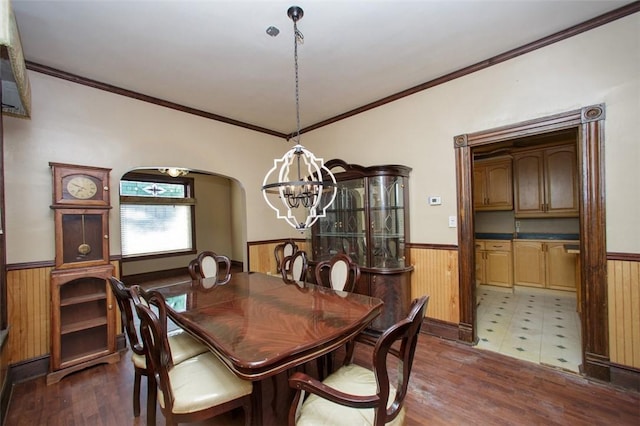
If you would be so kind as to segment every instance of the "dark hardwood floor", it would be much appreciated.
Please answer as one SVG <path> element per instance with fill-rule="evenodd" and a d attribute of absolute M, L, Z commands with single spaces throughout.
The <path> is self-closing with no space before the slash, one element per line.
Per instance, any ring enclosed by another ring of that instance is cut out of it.
<path fill-rule="evenodd" d="M 640 425 L 640 394 L 589 381 L 579 376 L 426 335 L 421 335 L 417 351 L 406 404 L 408 411 L 407 425 Z M 5 426 L 59 425 L 146 425 L 144 406 L 140 418 L 134 418 L 132 411 L 132 393 L 133 371 L 128 350 L 117 364 L 93 367 L 67 376 L 59 383 L 47 386 L 43 377 L 14 386 Z M 243 424 L 241 415 L 226 416 L 201 424 L 214 425 Z M 361 349 L 357 354 L 358 363 L 368 358 L 368 349 Z M 164 424 L 164 418 L 158 408 L 158 424 Z M 143 402 L 147 393 L 143 390 Z"/>

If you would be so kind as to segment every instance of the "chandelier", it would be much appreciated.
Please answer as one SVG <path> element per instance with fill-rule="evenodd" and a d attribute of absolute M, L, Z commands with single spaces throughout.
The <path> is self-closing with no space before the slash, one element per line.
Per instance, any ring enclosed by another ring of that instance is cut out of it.
<path fill-rule="evenodd" d="M 337 190 L 335 177 L 325 165 L 322 158 L 317 158 L 300 144 L 299 82 L 298 73 L 298 42 L 303 43 L 304 36 L 297 28 L 297 21 L 303 17 L 303 10 L 297 6 L 291 6 L 286 13 L 293 22 L 294 38 L 295 92 L 297 129 L 294 140 L 296 144 L 279 159 L 275 159 L 273 167 L 268 171 L 264 179 L 262 189 L 263 196 L 268 205 L 277 212 L 277 218 L 286 220 L 288 224 L 301 232 L 309 228 L 316 222 L 318 218 L 326 216 L 326 210 L 334 201 Z"/>

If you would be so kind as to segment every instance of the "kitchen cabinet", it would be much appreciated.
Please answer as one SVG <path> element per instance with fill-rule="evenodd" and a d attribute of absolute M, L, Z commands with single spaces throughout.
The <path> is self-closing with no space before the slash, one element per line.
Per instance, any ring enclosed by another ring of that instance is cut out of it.
<path fill-rule="evenodd" d="M 565 251 L 565 244 L 578 244 L 578 241 L 562 240 L 517 240 L 513 242 L 514 262 L 514 284 L 533 287 L 572 291 L 576 291 L 577 285 L 576 267 L 577 255 Z"/>
<path fill-rule="evenodd" d="M 476 160 L 473 164 L 473 193 L 474 209 L 478 211 L 509 210 L 513 210 L 512 157 L 500 157 L 484 160 Z"/>
<path fill-rule="evenodd" d="M 506 287 L 512 287 L 513 283 L 513 277 L 512 242 L 503 240 L 476 240 L 476 284 L 485 284 Z"/>
<path fill-rule="evenodd" d="M 375 330 L 382 331 L 406 316 L 411 299 L 410 276 L 413 267 L 406 264 L 405 253 L 406 237 L 409 233 L 409 175 L 411 168 L 399 165 L 387 165 L 364 167 L 335 159 L 327 162 L 326 166 L 334 173 L 338 187 L 335 201 L 326 211 L 326 216 L 318 219 L 311 229 L 309 262 L 310 268 L 314 268 L 317 263 L 331 258 L 338 253 L 345 253 L 360 267 L 361 277 L 355 288 L 355 292 L 381 298 L 384 302 L 383 312 L 371 325 Z"/>
<path fill-rule="evenodd" d="M 578 217 L 579 213 L 578 198 L 578 181 L 576 149 L 574 144 L 569 144 L 513 153 L 515 217 Z"/>

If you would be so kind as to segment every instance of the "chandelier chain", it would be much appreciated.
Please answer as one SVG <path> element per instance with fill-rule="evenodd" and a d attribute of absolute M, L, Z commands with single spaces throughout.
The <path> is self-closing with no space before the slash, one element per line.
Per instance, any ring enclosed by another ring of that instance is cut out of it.
<path fill-rule="evenodd" d="M 299 83 L 298 60 L 298 43 L 303 43 L 304 37 L 302 33 L 298 30 L 297 25 L 297 21 L 298 20 L 294 19 L 294 57 L 295 79 L 295 90 L 296 112 L 296 136 L 295 140 L 296 144 L 300 144 L 300 133 L 301 127 L 300 123 L 299 90 Z"/>

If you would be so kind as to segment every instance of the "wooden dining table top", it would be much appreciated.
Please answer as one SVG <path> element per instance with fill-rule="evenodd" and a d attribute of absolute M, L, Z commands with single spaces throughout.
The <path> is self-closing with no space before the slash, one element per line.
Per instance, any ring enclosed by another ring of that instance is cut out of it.
<path fill-rule="evenodd" d="M 382 310 L 383 302 L 379 299 L 359 294 L 342 292 L 307 283 L 287 283 L 281 277 L 261 273 L 244 272 L 233 274 L 230 281 L 225 284 L 216 284 L 213 278 L 180 282 L 156 289 L 167 299 L 168 314 L 175 323 L 203 342 L 240 377 L 251 380 L 260 380 L 309 361 L 336 349 L 363 331 Z"/>

